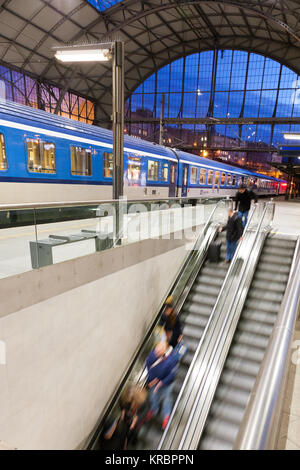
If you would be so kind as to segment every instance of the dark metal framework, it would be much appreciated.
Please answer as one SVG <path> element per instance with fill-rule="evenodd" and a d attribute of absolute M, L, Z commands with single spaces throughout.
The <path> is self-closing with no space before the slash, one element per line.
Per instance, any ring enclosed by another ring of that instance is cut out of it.
<path fill-rule="evenodd" d="M 300 73 L 300 0 L 124 0 L 103 11 L 99 11 L 86 0 L 70 0 L 63 2 L 52 0 L 26 0 L 26 8 L 24 2 L 13 0 L 0 0 L 0 60 L 3 65 L 11 64 L 61 89 L 60 100 L 67 89 L 87 97 L 98 104 L 96 111 L 98 122 L 106 124 L 110 122 L 111 110 L 111 67 L 106 64 L 71 66 L 60 64 L 54 60 L 52 46 L 77 42 L 122 39 L 125 43 L 126 69 L 125 95 L 127 98 L 144 80 L 165 65 L 195 52 L 214 49 L 236 49 L 256 52 L 272 58 L 289 67 L 297 73 Z M 106 0 L 108 6 L 113 2 Z"/>

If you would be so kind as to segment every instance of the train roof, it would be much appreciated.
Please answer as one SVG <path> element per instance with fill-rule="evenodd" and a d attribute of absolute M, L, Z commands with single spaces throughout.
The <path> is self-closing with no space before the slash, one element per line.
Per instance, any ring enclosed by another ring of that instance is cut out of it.
<path fill-rule="evenodd" d="M 262 175 L 265 179 L 272 180 L 276 180 L 276 178 L 264 175 L 237 167 L 231 165 L 216 161 L 207 159 L 202 157 L 190 154 L 186 152 L 180 151 L 176 151 L 179 157 L 180 161 L 185 162 L 183 161 L 188 161 L 197 165 L 205 167 L 210 167 L 215 169 L 219 169 L 221 171 L 229 171 L 233 173 L 238 174 L 242 176 L 251 176 L 262 177 Z"/>
<path fill-rule="evenodd" d="M 7 100 L 0 99 L 0 114 L 6 115 L 8 120 L 13 121 L 29 121 L 42 128 L 47 129 L 47 127 L 54 127 L 70 135 L 76 134 L 82 137 L 85 133 L 85 137 L 96 138 L 106 144 L 111 145 L 113 136 L 111 130 L 92 125 L 64 117 Z M 150 156 L 163 157 L 167 159 L 177 161 L 174 153 L 170 148 L 134 137 L 124 135 L 124 148 L 128 150 L 136 151 L 142 154 L 146 154 Z M 275 178 L 263 175 L 226 164 L 191 154 L 176 149 L 179 160 L 197 164 L 200 166 L 209 167 L 232 172 L 242 175 L 250 175 L 260 177 L 264 176 L 264 178 L 275 181 L 279 181 Z"/>
<path fill-rule="evenodd" d="M 112 144 L 113 135 L 111 130 L 56 115 L 49 112 L 40 110 L 6 100 L 0 100 L 0 114 L 5 114 L 9 120 L 14 121 L 17 119 L 22 120 L 29 121 L 42 128 L 55 127 L 57 131 L 59 129 L 65 133 L 72 135 L 76 134 L 82 137 L 84 133 L 86 137 L 95 138 L 106 144 Z M 151 154 L 155 156 L 159 156 L 176 161 L 178 161 L 171 149 L 137 138 L 124 135 L 124 147 L 133 150 L 143 153 Z"/>

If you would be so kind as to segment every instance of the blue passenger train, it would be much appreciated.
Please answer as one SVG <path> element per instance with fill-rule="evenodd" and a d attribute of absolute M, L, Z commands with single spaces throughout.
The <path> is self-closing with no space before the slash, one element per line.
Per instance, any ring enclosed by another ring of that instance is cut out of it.
<path fill-rule="evenodd" d="M 113 173 L 112 132 L 107 130 L 7 101 L 0 101 L 0 204 L 8 204 L 68 201 L 96 201 L 112 199 L 112 177 Z M 232 196 L 241 183 L 253 186 L 257 193 L 263 195 L 276 195 L 285 191 L 286 183 L 280 180 L 241 169 L 131 137 L 125 136 L 124 143 L 124 193 L 130 199 L 143 199 L 173 197 Z"/>

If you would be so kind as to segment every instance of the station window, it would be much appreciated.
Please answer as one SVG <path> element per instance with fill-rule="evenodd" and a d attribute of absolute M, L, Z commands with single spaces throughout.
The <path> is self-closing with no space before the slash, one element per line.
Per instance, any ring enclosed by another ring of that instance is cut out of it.
<path fill-rule="evenodd" d="M 193 184 L 197 184 L 197 175 L 198 171 L 196 167 L 190 167 L 190 183 Z"/>
<path fill-rule="evenodd" d="M 162 181 L 164 182 L 168 182 L 169 176 L 169 164 L 167 163 L 163 163 L 162 168 Z"/>
<path fill-rule="evenodd" d="M 226 178 L 226 174 L 224 173 L 222 173 L 221 178 L 221 186 L 224 186 L 225 184 Z"/>
<path fill-rule="evenodd" d="M 77 175 L 90 176 L 92 175 L 92 150 L 79 147 L 71 146 L 71 171 L 73 175 Z"/>
<path fill-rule="evenodd" d="M 232 182 L 231 184 L 232 179 L 232 175 L 230 174 L 228 174 L 227 177 L 227 186 L 231 186 Z"/>
<path fill-rule="evenodd" d="M 6 170 L 7 168 L 7 161 L 5 148 L 5 144 L 4 135 L 2 134 L 0 134 L 0 170 Z"/>
<path fill-rule="evenodd" d="M 205 184 L 206 178 L 206 171 L 205 169 L 201 169 L 200 172 L 200 184 L 203 185 Z"/>
<path fill-rule="evenodd" d="M 140 179 L 141 169 L 141 158 L 131 157 L 128 160 L 128 180 L 138 180 Z"/>
<path fill-rule="evenodd" d="M 208 173 L 208 181 L 207 183 L 208 185 L 212 185 L 213 183 L 213 178 L 214 172 L 213 170 L 209 170 Z"/>
<path fill-rule="evenodd" d="M 103 176 L 107 178 L 112 178 L 113 176 L 113 154 L 108 152 L 103 152 Z"/>
<path fill-rule="evenodd" d="M 159 165 L 157 161 L 149 160 L 148 161 L 148 180 L 154 181 L 158 181 L 158 171 Z"/>
<path fill-rule="evenodd" d="M 236 186 L 236 183 L 237 179 L 236 175 L 233 175 L 232 180 L 232 185 L 235 186 Z"/>
<path fill-rule="evenodd" d="M 44 142 L 39 139 L 26 139 L 27 148 L 28 170 L 32 172 L 47 173 L 56 173 L 55 143 Z"/>
<path fill-rule="evenodd" d="M 218 170 L 215 174 L 215 186 L 219 186 L 220 180 L 220 173 Z"/>

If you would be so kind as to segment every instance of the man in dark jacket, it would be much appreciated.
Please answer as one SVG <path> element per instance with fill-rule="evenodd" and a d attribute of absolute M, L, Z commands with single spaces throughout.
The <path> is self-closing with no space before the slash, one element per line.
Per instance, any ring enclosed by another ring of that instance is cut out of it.
<path fill-rule="evenodd" d="M 228 218 L 227 225 L 220 229 L 220 231 L 226 230 L 226 261 L 228 264 L 232 260 L 236 250 L 238 241 L 241 239 L 243 232 L 243 228 L 242 221 L 238 213 L 233 211 L 233 209 L 229 209 L 228 214 Z"/>
<path fill-rule="evenodd" d="M 239 209 L 239 215 L 242 220 L 243 226 L 244 227 L 246 226 L 248 218 L 249 211 L 251 206 L 251 202 L 252 198 L 257 204 L 257 197 L 255 193 L 251 190 L 248 190 L 245 186 L 241 186 L 236 194 L 235 201 L 235 210 Z"/>
<path fill-rule="evenodd" d="M 176 353 L 174 355 L 166 342 L 160 342 L 148 356 L 146 362 L 147 370 L 148 372 L 147 383 L 150 393 L 151 410 L 148 414 L 147 420 L 158 413 L 160 404 L 162 404 L 163 423 L 161 428 L 165 429 L 169 420 L 172 408 L 172 392 L 177 370 L 177 365 L 179 361 L 179 357 Z"/>

